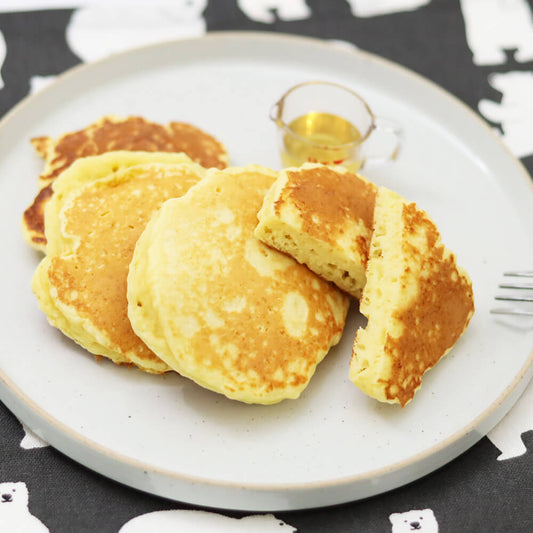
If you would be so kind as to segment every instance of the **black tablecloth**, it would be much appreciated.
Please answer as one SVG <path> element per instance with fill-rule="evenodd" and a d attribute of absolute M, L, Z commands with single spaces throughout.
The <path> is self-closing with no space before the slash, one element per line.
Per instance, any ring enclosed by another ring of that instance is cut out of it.
<path fill-rule="evenodd" d="M 159 38 L 199 36 L 206 32 L 235 30 L 284 32 L 343 41 L 397 62 L 429 78 L 466 103 L 502 133 L 504 141 L 531 173 L 533 169 L 533 2 L 525 0 L 270 0 L 179 0 L 141 4 L 132 2 L 55 2 L 0 2 L 0 116 L 9 111 L 15 104 L 60 73 L 81 62 L 92 61 L 108 53 L 154 41 Z M 531 385 L 510 414 L 485 438 L 447 466 L 407 486 L 376 497 L 331 508 L 275 513 L 276 520 L 266 518 L 255 522 L 224 522 L 216 516 L 202 529 L 201 524 L 206 515 L 195 514 L 197 527 L 184 528 L 184 513 L 191 506 L 148 495 L 105 478 L 76 463 L 26 432 L 20 422 L 0 403 L 0 500 L 15 486 L 21 499 L 27 489 L 29 500 L 17 517 L 7 516 L 4 505 L 0 502 L 0 531 L 26 531 L 77 532 L 115 532 L 137 516 L 163 510 L 176 510 L 172 515 L 165 515 L 174 528 L 165 529 L 157 514 L 148 516 L 145 531 L 266 531 L 282 531 L 281 521 L 304 533 L 402 531 L 415 530 L 418 521 L 422 531 L 463 532 L 533 532 L 533 422 Z M 240 518 L 251 513 L 216 511 L 228 517 Z"/>

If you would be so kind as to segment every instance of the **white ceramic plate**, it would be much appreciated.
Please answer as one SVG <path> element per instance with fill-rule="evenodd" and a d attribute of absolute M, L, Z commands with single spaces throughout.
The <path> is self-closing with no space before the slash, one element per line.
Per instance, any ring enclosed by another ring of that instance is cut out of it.
<path fill-rule="evenodd" d="M 533 189 L 529 176 L 489 129 L 463 105 L 432 84 L 398 66 L 364 53 L 321 41 L 285 36 L 231 33 L 162 44 L 115 56 L 98 63 L 73 69 L 54 84 L 16 107 L 0 126 L 0 211 L 4 256 L 0 263 L 1 307 L 0 397 L 25 424 L 62 452 L 90 468 L 138 489 L 189 503 L 244 510 L 283 510 L 336 504 L 381 493 L 425 475 L 459 455 L 491 429 L 519 397 L 531 374 L 533 332 L 532 321 L 496 318 L 488 313 L 502 271 L 533 266 Z M 415 400 L 405 408 L 381 404 L 364 396 L 347 378 L 351 346 L 360 317 L 352 310 L 341 344 L 328 355 L 300 399 L 266 407 L 240 404 L 205 390 L 178 376 L 155 376 L 97 361 L 48 325 L 28 285 L 40 256 L 23 243 L 18 225 L 23 211 L 33 198 L 42 164 L 28 141 L 35 135 L 54 135 L 81 128 L 105 114 L 139 114 L 156 121 L 188 121 L 214 134 L 226 144 L 234 165 L 256 163 L 279 168 L 274 125 L 267 119 L 271 105 L 289 86 L 308 79 L 325 79 L 348 85 L 366 98 L 376 113 L 400 123 L 406 132 L 403 153 L 395 164 L 367 169 L 367 176 L 419 203 L 436 219 L 444 240 L 473 278 L 477 311 L 465 335 L 443 361 L 427 374 Z"/>

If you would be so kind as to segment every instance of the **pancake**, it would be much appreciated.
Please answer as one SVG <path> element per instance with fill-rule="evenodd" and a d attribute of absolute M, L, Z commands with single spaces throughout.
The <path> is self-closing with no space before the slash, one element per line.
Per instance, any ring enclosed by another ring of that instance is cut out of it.
<path fill-rule="evenodd" d="M 35 273 L 32 284 L 41 308 L 46 314 L 50 323 L 92 353 L 110 358 L 115 363 L 133 363 L 146 372 L 159 373 L 170 370 L 133 332 L 127 316 L 126 283 L 129 265 L 136 241 L 154 212 L 168 199 L 183 195 L 204 176 L 205 170 L 182 154 L 161 154 L 167 159 L 166 163 L 155 162 L 159 154 L 149 154 L 118 152 L 78 160 L 53 183 L 56 193 L 46 209 L 48 252 Z M 116 168 L 104 177 L 97 178 L 107 168 Z M 137 163 L 127 167 L 127 159 Z"/>
<path fill-rule="evenodd" d="M 65 204 L 65 199 L 71 192 L 79 189 L 83 186 L 102 178 L 107 177 L 121 170 L 140 165 L 153 163 L 174 165 L 193 164 L 190 158 L 183 153 L 143 152 L 115 151 L 96 156 L 90 156 L 76 160 L 64 175 L 55 180 L 52 186 L 53 194 L 46 206 L 45 211 L 47 245 L 46 249 L 48 254 L 56 254 L 60 253 L 65 242 L 65 236 L 61 233 L 59 212 Z M 196 165 L 194 170 L 203 175 L 205 170 Z"/>
<path fill-rule="evenodd" d="M 277 181 L 267 194 L 258 215 L 259 221 L 254 235 L 267 244 L 290 255 L 324 278 L 334 283 L 341 289 L 358 298 L 366 281 L 365 270 L 372 231 L 373 211 L 377 187 L 363 177 L 339 166 L 331 167 L 318 164 L 305 163 L 301 168 L 289 168 L 282 171 Z"/>
<path fill-rule="evenodd" d="M 157 355 L 176 371 L 206 388 L 246 403 L 272 404 L 287 398 L 297 398 L 307 385 L 319 363 L 331 347 L 340 340 L 349 303 L 346 295 L 291 258 L 261 243 L 253 235 L 263 198 L 278 174 L 257 165 L 220 171 L 213 170 L 183 197 L 167 201 L 152 219 L 137 242 L 128 277 L 128 314 L 134 330 Z"/>
<path fill-rule="evenodd" d="M 228 157 L 225 147 L 217 139 L 192 125 L 178 122 L 172 122 L 165 126 L 152 122 L 140 117 L 131 117 L 123 118 L 112 116 L 107 116 L 81 130 L 64 134 L 56 139 L 44 136 L 32 139 L 32 143 L 36 150 L 45 160 L 45 167 L 39 178 L 40 190 L 33 202 L 24 212 L 22 223 L 23 236 L 29 245 L 44 252 L 46 244 L 44 225 L 44 208 L 53 193 L 51 183 L 76 160 L 82 157 L 97 155 L 112 151 L 125 150 L 129 151 L 185 153 L 195 162 L 204 167 L 226 168 L 228 164 Z"/>
<path fill-rule="evenodd" d="M 60 330 L 71 339 L 84 338 L 83 346 L 92 353 L 105 356 L 117 364 L 128 364 L 131 362 L 126 357 L 119 353 L 108 349 L 88 336 L 80 320 L 68 320 L 66 316 L 62 313 L 56 305 L 51 295 L 51 287 L 46 268 L 39 266 L 32 279 L 32 288 L 38 299 L 39 307 L 47 316 L 49 323 Z"/>
<path fill-rule="evenodd" d="M 367 281 L 360 303 L 360 310 L 369 319 L 366 328 L 357 331 L 350 366 L 350 378 L 363 392 L 380 401 L 404 405 L 410 401 L 421 384 L 423 374 L 437 363 L 453 346 L 465 330 L 474 312 L 472 285 L 467 273 L 457 265 L 455 255 L 443 245 L 438 229 L 428 215 L 414 204 L 384 188 L 380 188 L 376 198 L 374 226 L 367 268 Z"/>

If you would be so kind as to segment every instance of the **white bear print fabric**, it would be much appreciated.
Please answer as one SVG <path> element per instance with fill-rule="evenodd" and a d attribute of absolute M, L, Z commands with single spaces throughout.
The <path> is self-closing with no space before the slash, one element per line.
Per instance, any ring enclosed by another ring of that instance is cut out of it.
<path fill-rule="evenodd" d="M 503 140 L 516 157 L 524 157 L 533 154 L 533 71 L 513 71 L 504 73 L 496 73 L 489 75 L 488 79 L 491 86 L 501 93 L 502 97 L 500 102 L 487 99 L 482 99 L 479 103 L 479 111 L 489 121 L 501 126 Z"/>
<path fill-rule="evenodd" d="M 20 443 L 20 446 L 25 449 L 29 449 L 40 448 L 48 446 L 48 443 L 43 440 L 30 430 L 23 424 L 22 425 L 25 434 L 23 438 Z"/>
<path fill-rule="evenodd" d="M 112 2 L 79 8 L 73 14 L 66 33 L 67 41 L 72 51 L 78 55 L 85 62 L 93 61 L 117 52 L 166 40 L 201 36 L 206 32 L 205 22 L 202 15 L 208 0 L 177 0 L 172 3 L 164 3 L 160 5 L 155 1 L 148 11 L 144 4 L 133 3 L 129 6 L 122 3 L 115 4 Z"/>
<path fill-rule="evenodd" d="M 37 518 L 31 514 L 28 508 L 28 491 L 25 483 L 21 482 L 4 482 L 0 484 L 0 532 L 5 533 L 44 533 L 50 530 Z"/>
<path fill-rule="evenodd" d="M 354 48 L 382 56 L 416 71 L 463 100 L 492 126 L 509 148 L 533 173 L 533 0 L 269 0 L 108 0 L 1 0 L 0 5 L 0 116 L 6 115 L 21 99 L 46 87 L 63 72 L 79 63 L 96 61 L 108 55 L 164 40 L 195 37 L 218 31 L 266 31 L 318 37 L 348 51 Z M 406 487 L 331 508 L 255 513 L 207 509 L 167 500 L 120 485 L 68 459 L 22 425 L 0 402 L 0 532 L 123 533 L 180 531 L 219 533 L 320 532 L 350 533 L 480 531 L 530 533 L 533 515 L 528 487 L 533 486 L 533 387 L 531 383 L 513 409 L 485 438 L 454 461 Z M 48 134 L 36 120 L 35 134 Z M 35 176 L 17 176 L 22 180 L 34 180 Z"/>
<path fill-rule="evenodd" d="M 360 17 L 370 17 L 413 10 L 421 7 L 429 3 L 432 0 L 347 0 L 350 5 L 353 15 Z"/>
<path fill-rule="evenodd" d="M 51 84 L 56 78 L 56 76 L 52 75 L 50 76 L 32 76 L 30 79 L 30 94 L 34 94 L 45 87 Z"/>
<path fill-rule="evenodd" d="M 218 513 L 201 511 L 191 511 L 173 510 L 154 512 L 139 516 L 129 521 L 120 529 L 119 533 L 144 533 L 148 532 L 167 533 L 173 533 L 181 531 L 190 533 L 290 533 L 297 530 L 271 514 L 249 516 L 237 519 L 228 517 Z"/>
<path fill-rule="evenodd" d="M 251 19 L 258 22 L 267 23 L 273 23 L 276 19 L 276 14 L 282 21 L 301 20 L 311 17 L 312 12 L 305 0 L 237 0 L 240 9 Z M 432 0 L 346 0 L 350 7 L 353 16 L 360 17 L 370 17 L 413 10 L 427 4 Z"/>
<path fill-rule="evenodd" d="M 533 431 L 533 387 L 530 385 L 526 390 L 510 412 L 494 429 L 489 432 L 488 437 L 501 452 L 497 460 L 505 460 L 520 456 L 526 453 L 527 450 L 521 435 Z"/>
<path fill-rule="evenodd" d="M 516 50 L 514 54 L 514 59 L 519 62 L 533 61 L 533 19 L 531 7 L 527 0 L 461 0 L 461 7 L 464 18 L 467 41 L 473 55 L 473 62 L 478 65 L 498 65 L 506 62 L 506 51 Z"/>
<path fill-rule="evenodd" d="M 253 21 L 265 23 L 273 23 L 276 19 L 276 14 L 282 21 L 299 20 L 308 18 L 312 12 L 304 0 L 238 0 L 238 7 Z"/>
<path fill-rule="evenodd" d="M 6 45 L 4 37 L 2 32 L 0 32 L 0 72 L 4 62 L 6 53 Z M 4 88 L 4 82 L 2 77 L 0 73 L 0 89 Z"/>

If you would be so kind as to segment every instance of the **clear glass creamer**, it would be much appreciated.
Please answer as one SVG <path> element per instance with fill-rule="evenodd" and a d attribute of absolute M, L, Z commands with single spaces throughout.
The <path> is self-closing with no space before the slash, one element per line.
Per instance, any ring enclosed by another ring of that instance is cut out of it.
<path fill-rule="evenodd" d="M 324 81 L 310 81 L 293 86 L 276 102 L 271 111 L 271 118 L 278 127 L 279 142 L 281 159 L 284 167 L 299 166 L 306 162 L 311 162 L 332 165 L 343 165 L 354 171 L 359 170 L 367 160 L 382 161 L 393 161 L 398 155 L 401 143 L 401 129 L 390 121 L 376 117 L 364 99 L 349 89 L 338 84 Z M 372 154 L 365 150 L 371 137 L 375 139 L 376 133 L 389 137 L 385 147 Z"/>

